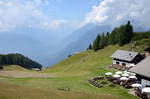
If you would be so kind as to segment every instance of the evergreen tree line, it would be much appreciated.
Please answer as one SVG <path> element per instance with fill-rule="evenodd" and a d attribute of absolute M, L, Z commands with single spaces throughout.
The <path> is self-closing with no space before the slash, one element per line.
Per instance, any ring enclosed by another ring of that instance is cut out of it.
<path fill-rule="evenodd" d="M 133 27 L 130 23 L 130 21 L 128 21 L 128 23 L 124 25 L 122 25 L 119 27 L 114 28 L 111 33 L 107 32 L 108 33 L 104 33 L 98 34 L 98 35 L 94 41 L 92 45 L 91 43 L 88 48 L 89 49 L 94 49 L 92 50 L 96 51 L 100 49 L 104 49 L 103 48 L 109 45 L 120 44 L 118 45 L 122 46 L 126 44 L 131 42 L 132 41 L 140 40 L 146 38 L 150 38 L 150 31 L 148 32 L 133 32 Z"/>
<path fill-rule="evenodd" d="M 29 58 L 17 53 L 15 54 L 5 54 L 7 55 L 3 54 L 0 54 L 0 68 L 3 69 L 3 66 L 6 65 L 19 65 L 23 67 L 28 69 L 37 68 L 41 69 L 42 67 L 42 65 L 34 61 Z"/>
<path fill-rule="evenodd" d="M 133 40 L 135 41 L 143 39 L 147 39 L 150 38 L 150 31 L 146 31 L 148 32 L 135 32 L 134 35 Z"/>

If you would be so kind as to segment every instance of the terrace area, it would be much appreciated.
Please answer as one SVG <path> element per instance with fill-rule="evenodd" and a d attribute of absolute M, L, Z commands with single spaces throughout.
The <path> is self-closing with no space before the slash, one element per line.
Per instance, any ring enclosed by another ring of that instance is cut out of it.
<path fill-rule="evenodd" d="M 150 87 L 143 87 L 141 83 L 137 78 L 135 73 L 133 73 L 126 71 L 118 71 L 114 73 L 110 72 L 108 72 L 98 77 L 94 77 L 87 81 L 91 84 L 91 85 L 96 87 L 99 88 L 106 86 L 111 86 L 113 87 L 117 85 L 121 86 L 129 90 L 129 93 L 140 97 L 142 99 L 150 99 Z"/>

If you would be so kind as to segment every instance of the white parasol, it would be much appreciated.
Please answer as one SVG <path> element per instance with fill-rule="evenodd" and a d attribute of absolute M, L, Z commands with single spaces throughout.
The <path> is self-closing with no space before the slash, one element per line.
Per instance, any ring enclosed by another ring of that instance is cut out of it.
<path fill-rule="evenodd" d="M 121 75 L 123 73 L 120 71 L 118 71 L 114 74 Z"/>
<path fill-rule="evenodd" d="M 136 76 L 136 74 L 134 73 L 130 73 L 131 76 Z"/>
<path fill-rule="evenodd" d="M 121 76 L 116 74 L 112 76 L 115 78 L 120 78 Z"/>
<path fill-rule="evenodd" d="M 125 73 L 121 75 L 124 77 L 129 77 L 129 74 Z"/>
<path fill-rule="evenodd" d="M 108 73 L 105 73 L 105 75 L 110 76 L 114 74 L 110 72 L 106 72 Z"/>
<path fill-rule="evenodd" d="M 128 71 L 126 70 L 122 72 L 126 73 Z"/>
<path fill-rule="evenodd" d="M 129 73 L 126 69 L 124 72 L 124 74 L 130 74 L 130 71 Z"/>
<path fill-rule="evenodd" d="M 130 67 L 134 67 L 136 65 L 134 64 L 130 64 Z"/>
<path fill-rule="evenodd" d="M 137 77 L 135 76 L 129 76 L 130 79 L 137 79 Z"/>
<path fill-rule="evenodd" d="M 120 80 L 128 80 L 128 78 L 126 77 L 121 77 Z"/>
<path fill-rule="evenodd" d="M 130 85 L 134 88 L 138 88 L 143 86 L 142 85 L 137 83 Z"/>

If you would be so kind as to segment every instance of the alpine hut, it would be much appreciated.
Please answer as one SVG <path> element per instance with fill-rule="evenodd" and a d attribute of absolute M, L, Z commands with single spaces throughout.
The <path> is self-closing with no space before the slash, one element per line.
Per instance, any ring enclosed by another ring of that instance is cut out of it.
<path fill-rule="evenodd" d="M 132 66 L 136 64 L 142 60 L 142 55 L 139 54 L 141 53 L 128 51 L 121 50 L 117 50 L 116 52 L 112 54 L 111 58 L 114 59 L 112 61 L 113 65 L 116 65 L 120 66 L 118 65 L 124 66 L 128 66 L 128 67 Z"/>
<path fill-rule="evenodd" d="M 141 80 L 142 87 L 150 87 L 150 56 L 148 57 L 147 57 L 144 59 L 134 67 L 129 70 L 131 72 L 136 73 L 137 77 L 139 80 L 140 82 Z"/>

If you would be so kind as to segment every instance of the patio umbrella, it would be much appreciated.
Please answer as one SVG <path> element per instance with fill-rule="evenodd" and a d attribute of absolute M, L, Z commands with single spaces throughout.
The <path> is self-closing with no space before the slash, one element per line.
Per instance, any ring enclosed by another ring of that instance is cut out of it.
<path fill-rule="evenodd" d="M 114 74 L 121 75 L 123 73 L 120 71 L 118 71 Z"/>
<path fill-rule="evenodd" d="M 130 64 L 130 67 L 134 67 L 136 65 L 134 64 Z"/>
<path fill-rule="evenodd" d="M 124 74 L 130 74 L 130 72 L 126 71 L 124 71 Z"/>
<path fill-rule="evenodd" d="M 114 74 L 113 73 L 109 72 L 105 73 L 106 76 L 110 76 Z"/>
<path fill-rule="evenodd" d="M 138 88 L 143 86 L 142 85 L 137 83 L 130 85 L 134 88 Z"/>
<path fill-rule="evenodd" d="M 150 95 L 150 87 L 146 87 L 142 89 L 142 93 L 149 93 Z"/>
<path fill-rule="evenodd" d="M 120 78 L 121 76 L 116 74 L 112 76 L 115 78 Z"/>
<path fill-rule="evenodd" d="M 135 76 L 129 76 L 130 79 L 137 79 L 137 77 Z"/>
<path fill-rule="evenodd" d="M 131 74 L 131 72 L 126 72 L 127 74 Z"/>
<path fill-rule="evenodd" d="M 119 79 L 124 81 L 129 79 L 126 77 L 122 77 Z"/>
<path fill-rule="evenodd" d="M 125 73 L 121 75 L 124 77 L 129 77 L 129 74 Z"/>
<path fill-rule="evenodd" d="M 136 76 L 136 74 L 134 73 L 130 73 L 131 76 Z"/>

